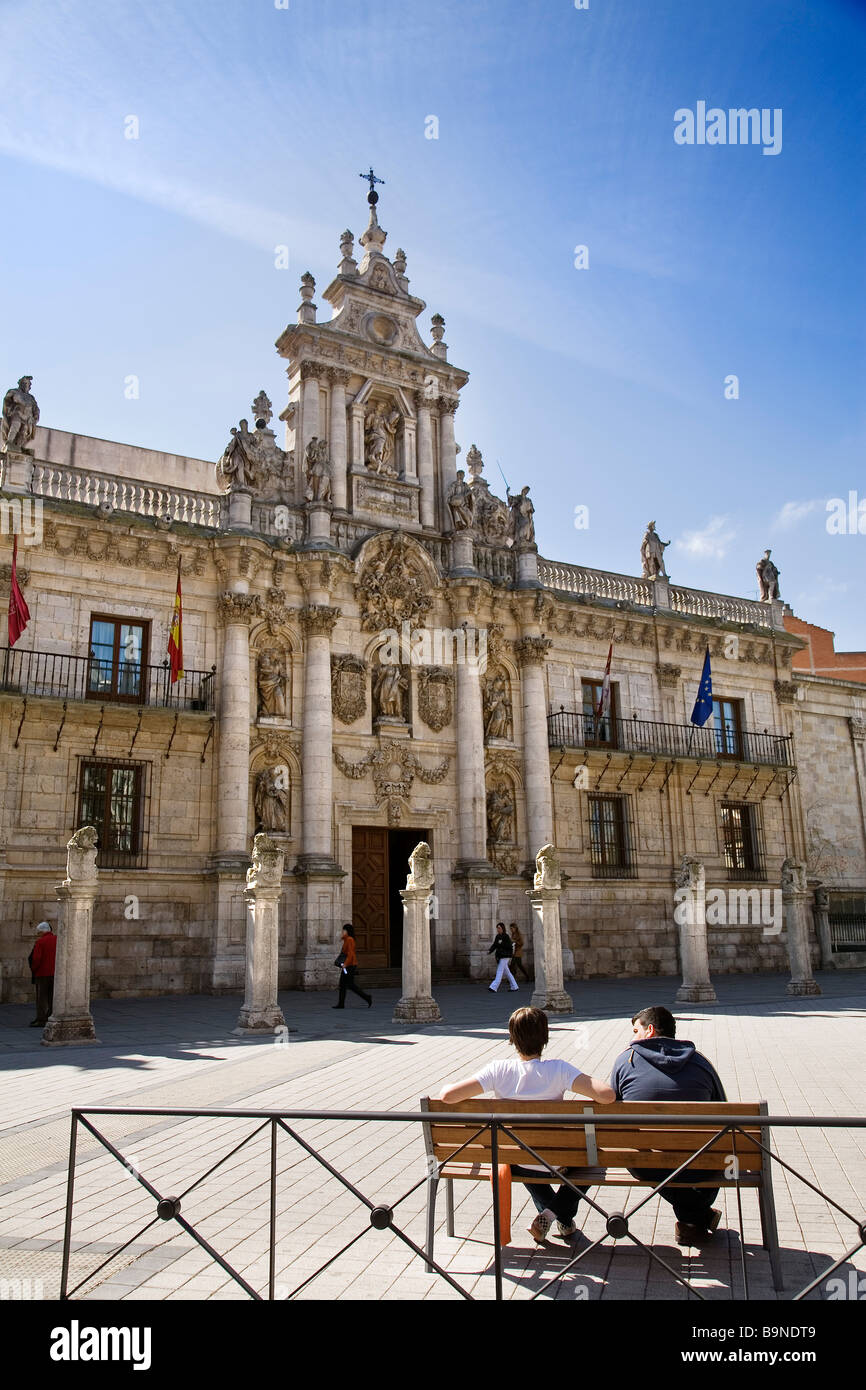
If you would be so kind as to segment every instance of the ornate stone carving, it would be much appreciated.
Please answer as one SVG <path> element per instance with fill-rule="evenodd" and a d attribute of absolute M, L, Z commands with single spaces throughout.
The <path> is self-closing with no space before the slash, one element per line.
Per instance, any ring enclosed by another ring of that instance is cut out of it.
<path fill-rule="evenodd" d="M 417 520 L 417 491 L 404 491 L 405 485 L 394 479 L 390 486 L 386 480 L 367 480 L 357 477 L 354 480 L 355 492 L 356 510 L 377 513 L 385 517 L 403 520 Z"/>
<path fill-rule="evenodd" d="M 367 672 L 366 663 L 358 657 L 340 654 L 331 656 L 332 706 L 335 717 L 345 724 L 351 724 L 366 714 L 366 686 Z"/>
<path fill-rule="evenodd" d="M 512 786 L 504 780 L 500 780 L 488 790 L 486 800 L 488 835 L 489 846 L 510 845 L 515 844 L 515 807 Z"/>
<path fill-rule="evenodd" d="M 272 405 L 263 388 L 252 403 L 251 409 L 256 427 L 263 429 L 267 427 L 273 415 Z"/>
<path fill-rule="evenodd" d="M 860 715 L 850 716 L 848 722 L 852 738 L 856 741 L 863 741 L 866 737 L 866 718 Z"/>
<path fill-rule="evenodd" d="M 552 646 L 552 640 L 542 637 L 524 637 L 513 642 L 513 649 L 517 658 L 522 665 L 543 665 L 546 660 L 547 654 Z"/>
<path fill-rule="evenodd" d="M 300 367 L 300 376 L 302 381 L 313 379 L 318 380 L 323 377 L 327 369 L 324 364 L 311 361 L 303 361 Z"/>
<path fill-rule="evenodd" d="M 287 604 L 285 591 L 273 584 L 266 592 L 264 603 L 264 616 L 268 632 L 273 636 L 277 634 L 285 625 L 294 611 L 292 607 Z"/>
<path fill-rule="evenodd" d="M 409 687 L 409 677 L 398 664 L 380 664 L 374 669 L 373 684 L 374 716 L 378 719 L 387 719 L 408 722 L 406 718 L 406 706 Z"/>
<path fill-rule="evenodd" d="M 299 611 L 299 620 L 307 636 L 316 635 L 330 636 L 342 610 L 338 608 L 325 605 L 308 605 Z"/>
<path fill-rule="evenodd" d="M 506 498 L 510 512 L 510 532 L 514 545 L 534 544 L 535 540 L 534 515 L 534 507 L 529 497 L 529 486 L 524 486 L 519 494 L 513 496 L 508 488 Z"/>
<path fill-rule="evenodd" d="M 285 489 L 291 485 L 293 474 L 289 455 L 276 444 L 274 433 L 267 425 L 271 412 L 269 399 L 262 393 L 253 404 L 254 409 L 264 409 L 254 433 L 249 432 L 247 419 L 243 419 L 230 431 L 232 438 L 215 466 L 218 484 L 225 493 L 247 489 L 264 500 L 277 500 L 285 495 Z"/>
<path fill-rule="evenodd" d="M 482 690 L 484 730 L 486 740 L 493 738 L 510 739 L 512 735 L 512 709 L 508 678 L 503 670 L 499 669 L 492 672 L 483 683 Z"/>
<path fill-rule="evenodd" d="M 255 450 L 253 437 L 249 431 L 247 419 L 241 419 L 238 427 L 232 427 L 230 432 L 232 437 L 216 464 L 217 481 L 223 491 L 227 492 L 240 488 L 254 488 L 257 471 L 257 463 L 254 456 Z"/>
<path fill-rule="evenodd" d="M 698 890 L 701 883 L 705 883 L 705 868 L 701 860 L 685 854 L 682 858 L 681 865 L 675 876 L 675 886 L 680 889 Z"/>
<path fill-rule="evenodd" d="M 440 414 L 455 414 L 459 404 L 459 400 L 457 397 L 443 396 L 438 397 L 437 404 Z"/>
<path fill-rule="evenodd" d="M 473 482 L 480 476 L 483 469 L 483 457 L 477 446 L 473 443 L 468 452 L 466 458 L 467 469 Z"/>
<path fill-rule="evenodd" d="M 454 675 L 446 667 L 421 667 L 418 672 L 417 685 L 419 713 L 425 724 L 435 732 L 439 732 L 451 723 L 453 718 L 453 707 Z"/>
<path fill-rule="evenodd" d="M 655 521 L 650 521 L 641 544 L 642 576 L 646 578 L 668 578 L 665 571 L 664 552 L 671 542 L 662 542 L 655 530 Z"/>
<path fill-rule="evenodd" d="M 409 857 L 409 872 L 406 884 L 407 889 L 431 890 L 433 886 L 434 876 L 430 846 L 425 842 L 420 842 L 415 848 Z"/>
<path fill-rule="evenodd" d="M 771 550 L 767 549 L 762 558 L 756 563 L 756 572 L 759 586 L 760 600 L 764 602 L 769 602 L 780 598 L 778 579 L 780 572 L 770 558 Z"/>
<path fill-rule="evenodd" d="M 254 617 L 261 617 L 261 600 L 259 595 L 226 591 L 219 596 L 218 609 L 220 620 L 224 623 L 244 623 L 248 628 Z"/>
<path fill-rule="evenodd" d="M 328 503 L 331 499 L 331 478 L 329 453 L 327 440 L 313 436 L 307 446 L 305 454 L 305 465 L 307 484 L 305 496 L 308 502 Z"/>
<path fill-rule="evenodd" d="M 399 630 L 403 620 L 423 627 L 426 614 L 432 605 L 427 577 L 421 575 L 410 561 L 405 537 L 397 532 L 388 547 L 364 567 L 358 585 L 362 614 L 361 624 L 364 631 L 376 631 L 389 628 Z"/>
<path fill-rule="evenodd" d="M 289 782 L 286 767 L 279 765 L 264 767 L 256 777 L 254 800 L 257 830 L 285 834 L 288 829 L 288 808 Z"/>
<path fill-rule="evenodd" d="M 345 388 L 348 387 L 351 378 L 351 374 L 347 369 L 330 366 L 327 369 L 327 376 L 331 385 L 340 385 Z"/>
<path fill-rule="evenodd" d="M 536 858 L 536 871 L 534 877 L 534 886 L 535 890 L 546 889 L 558 890 L 562 887 L 562 881 L 557 850 L 553 844 L 547 844 L 538 851 Z"/>
<path fill-rule="evenodd" d="M 260 753 L 271 763 L 285 762 L 291 754 L 298 755 L 301 736 L 299 731 L 279 731 L 258 726 L 253 735 L 251 743 L 251 755 Z"/>
<path fill-rule="evenodd" d="M 678 665 L 666 663 L 659 663 L 656 667 L 656 673 L 660 688 L 675 689 L 678 687 L 682 674 L 682 668 Z"/>
<path fill-rule="evenodd" d="M 401 802 L 409 800 L 415 776 L 425 783 L 434 784 L 442 782 L 448 771 L 451 759 L 447 757 L 437 766 L 432 769 L 425 768 L 405 742 L 390 740 L 370 752 L 358 763 L 350 763 L 334 748 L 334 761 L 345 777 L 355 780 L 364 777 L 372 767 L 375 797 L 379 804 L 387 804 L 388 825 L 400 825 L 402 812 Z"/>
<path fill-rule="evenodd" d="M 796 682 L 790 681 L 774 680 L 774 688 L 778 701 L 782 703 L 790 704 L 794 702 L 798 688 Z"/>
<path fill-rule="evenodd" d="M 9 388 L 4 396 L 0 424 L 0 447 L 3 451 L 33 453 L 32 449 L 28 448 L 35 436 L 35 431 L 40 415 L 38 405 L 30 390 L 33 380 L 32 376 L 24 376 L 18 380 L 17 387 Z"/>
<path fill-rule="evenodd" d="M 258 656 L 256 676 L 258 699 L 258 716 L 285 718 L 287 711 L 287 682 L 284 662 L 281 653 L 271 649 L 266 649 Z"/>
<path fill-rule="evenodd" d="M 448 506 L 451 514 L 453 530 L 457 532 L 470 529 L 473 523 L 474 497 L 472 488 L 465 481 L 465 475 L 463 470 L 458 470 L 455 481 L 450 485 L 447 495 Z"/>
<path fill-rule="evenodd" d="M 365 463 L 368 468 L 379 476 L 396 478 L 399 472 L 396 461 L 396 433 L 401 420 L 400 412 L 390 403 L 379 400 L 370 404 L 365 411 L 364 426 Z"/>
<path fill-rule="evenodd" d="M 255 834 L 251 856 L 251 864 L 246 873 L 246 886 L 250 889 L 277 887 L 281 885 L 284 850 L 266 834 L 262 832 Z"/>
<path fill-rule="evenodd" d="M 98 833 L 94 826 L 83 826 L 74 832 L 67 844 L 67 883 L 80 882 L 91 883 L 96 881 L 98 874 L 96 865 Z"/>
<path fill-rule="evenodd" d="M 801 861 L 786 857 L 782 865 L 781 874 L 781 887 L 783 896 L 790 896 L 808 893 L 806 870 L 806 865 Z"/>
<path fill-rule="evenodd" d="M 171 540 L 165 542 L 143 537 L 119 537 L 115 528 L 106 533 L 97 528 L 76 527 L 71 531 L 72 540 L 67 544 L 61 543 L 59 528 L 54 521 L 46 519 L 43 531 L 43 546 L 63 559 L 73 556 L 96 563 L 113 562 L 124 568 L 135 568 L 159 572 L 168 571 L 177 572 L 178 554 L 176 546 Z M 200 578 L 207 569 L 207 554 L 205 546 L 195 548 L 182 570 L 183 579 L 193 575 Z M 68 536 L 71 532 L 65 527 L 63 533 Z"/>

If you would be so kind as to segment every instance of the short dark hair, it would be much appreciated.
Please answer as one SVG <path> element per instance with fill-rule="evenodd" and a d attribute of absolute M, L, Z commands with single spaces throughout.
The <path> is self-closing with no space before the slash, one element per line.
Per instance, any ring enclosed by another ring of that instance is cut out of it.
<path fill-rule="evenodd" d="M 632 1023 L 638 1023 L 643 1026 L 653 1026 L 659 1036 L 675 1038 L 676 1034 L 676 1021 L 668 1009 L 662 1006 L 651 1006 L 640 1011 L 632 1017 Z"/>
<path fill-rule="evenodd" d="M 509 1041 L 522 1056 L 529 1057 L 541 1054 L 549 1039 L 549 1028 L 547 1015 L 539 1008 L 525 1007 L 514 1011 L 509 1020 Z"/>
<path fill-rule="evenodd" d="M 355 936 L 355 932 L 352 923 L 343 924 L 342 931 L 350 935 L 354 940 Z"/>

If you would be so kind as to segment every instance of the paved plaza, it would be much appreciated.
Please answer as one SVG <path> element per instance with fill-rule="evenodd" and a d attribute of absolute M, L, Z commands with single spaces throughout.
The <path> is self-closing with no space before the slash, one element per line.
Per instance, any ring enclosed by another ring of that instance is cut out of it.
<path fill-rule="evenodd" d="M 512 1006 L 529 1003 L 530 989 L 492 996 L 481 982 L 436 988 L 444 1022 L 422 1027 L 391 1023 L 398 990 L 376 990 L 372 1010 L 353 999 L 338 1018 L 332 994 L 283 993 L 281 1003 L 292 1034 L 266 1042 L 232 1036 L 241 999 L 200 997 L 94 1001 L 93 1012 L 101 1047 L 42 1048 L 29 1005 L 0 1007 L 0 1065 L 4 1071 L 0 1115 L 0 1278 L 49 1300 L 58 1297 L 71 1106 L 109 1106 L 321 1110 L 418 1110 L 418 1099 L 507 1051 L 505 1027 Z M 679 1019 L 679 1032 L 714 1060 L 730 1099 L 767 1100 L 770 1114 L 866 1116 L 866 1069 L 861 1065 L 866 971 L 821 973 L 822 997 L 790 998 L 782 976 L 717 976 L 718 1006 L 676 1006 L 676 979 L 569 982 L 574 1017 L 552 1019 L 550 1056 L 561 1056 L 602 1077 L 630 1038 L 630 1013 L 649 1004 L 666 1004 Z M 394 1232 L 374 1230 L 357 1198 L 287 1135 L 278 1135 L 276 1275 L 278 1296 L 308 1299 L 460 1299 L 460 1292 L 434 1274 Z M 267 1290 L 269 1136 L 262 1133 L 187 1191 L 257 1126 L 249 1119 L 124 1116 L 94 1121 L 128 1161 L 164 1196 L 184 1193 L 182 1215 L 259 1293 Z M 123 1245 L 123 1251 L 73 1296 L 84 1300 L 247 1299 L 245 1291 L 176 1223 L 154 1220 L 154 1199 L 93 1137 L 80 1130 L 70 1278 L 73 1287 Z M 700 1252 L 675 1245 L 670 1207 L 653 1197 L 634 1218 L 634 1233 L 711 1299 L 743 1298 L 743 1262 L 752 1298 L 787 1298 L 856 1243 L 855 1227 L 840 1211 L 776 1164 L 774 1182 L 786 1291 L 775 1295 L 761 1243 L 756 1192 L 741 1193 L 745 1250 L 741 1250 L 736 1192 L 722 1193 L 723 1220 L 714 1242 Z M 374 1203 L 397 1203 L 395 1221 L 418 1246 L 424 1243 L 426 1162 L 419 1124 L 312 1120 L 296 1122 L 296 1131 Z M 631 1241 L 608 1240 L 540 1296 L 546 1299 L 684 1300 L 688 1291 Z M 863 1217 L 866 1188 L 866 1130 L 775 1130 L 775 1151 L 848 1212 Z M 456 1185 L 456 1236 L 447 1237 L 441 1191 L 435 1256 L 458 1284 L 475 1298 L 493 1299 L 493 1225 L 489 1184 Z M 512 1241 L 503 1254 L 504 1297 L 526 1300 L 602 1233 L 601 1215 L 581 1208 L 582 1233 L 569 1243 L 554 1237 L 538 1252 L 526 1230 L 533 1210 L 523 1187 L 515 1186 Z M 592 1194 L 606 1211 L 637 1204 L 646 1192 Z M 841 1271 L 849 1296 L 866 1270 L 862 1249 Z"/>

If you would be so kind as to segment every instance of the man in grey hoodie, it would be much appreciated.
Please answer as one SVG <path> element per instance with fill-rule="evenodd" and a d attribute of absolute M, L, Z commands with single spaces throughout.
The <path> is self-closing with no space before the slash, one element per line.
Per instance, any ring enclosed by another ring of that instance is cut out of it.
<path fill-rule="evenodd" d="M 724 1088 L 713 1066 L 689 1041 L 676 1039 L 676 1021 L 666 1008 L 657 1006 L 642 1010 L 632 1017 L 633 1043 L 615 1061 L 610 1080 L 618 1101 L 726 1101 Z M 665 1185 L 658 1194 L 673 1206 L 676 1218 L 675 1239 L 680 1245 L 700 1245 L 710 1240 L 721 1218 L 721 1212 L 712 1207 L 719 1189 L 676 1187 Z M 634 1169 L 634 1175 L 660 1183 L 672 1170 Z"/>

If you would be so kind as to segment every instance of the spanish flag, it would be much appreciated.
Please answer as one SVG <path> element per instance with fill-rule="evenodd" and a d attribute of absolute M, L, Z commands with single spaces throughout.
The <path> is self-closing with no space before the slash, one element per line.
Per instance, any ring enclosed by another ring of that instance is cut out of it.
<path fill-rule="evenodd" d="M 18 583 L 17 572 L 17 533 L 13 537 L 13 552 L 9 603 L 8 608 L 8 630 L 9 648 L 13 647 L 23 633 L 30 618 L 29 610 Z"/>
<path fill-rule="evenodd" d="M 171 684 L 175 683 L 184 676 L 182 629 L 181 559 L 179 555 L 178 564 L 177 586 L 173 614 L 168 641 L 168 653 L 170 660 Z"/>

